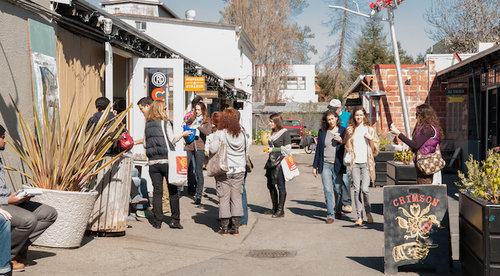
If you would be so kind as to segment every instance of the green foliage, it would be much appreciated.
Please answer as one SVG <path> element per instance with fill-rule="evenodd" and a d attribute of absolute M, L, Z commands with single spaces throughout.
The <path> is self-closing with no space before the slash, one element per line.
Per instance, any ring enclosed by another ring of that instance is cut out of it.
<path fill-rule="evenodd" d="M 27 166 L 22 169 L 9 168 L 27 177 L 33 186 L 41 188 L 65 191 L 80 191 L 88 185 L 90 179 L 121 156 L 123 152 L 103 164 L 106 153 L 116 140 L 124 127 L 121 123 L 127 114 L 132 105 L 119 115 L 117 115 L 115 120 L 106 122 L 111 105 L 105 110 L 98 123 L 91 130 L 86 129 L 87 123 L 89 103 L 82 114 L 77 115 L 73 113 L 74 100 L 67 114 L 61 117 L 58 105 L 53 115 L 49 113 L 47 105 L 43 110 L 41 118 L 34 109 L 34 131 L 32 131 L 31 124 L 25 121 L 16 106 L 21 131 L 19 140 L 14 140 L 10 136 L 12 142 L 7 142 Z M 76 122 L 72 119 L 76 115 Z"/>
<path fill-rule="evenodd" d="M 261 129 L 256 132 L 258 133 L 254 135 L 253 140 L 257 143 L 255 144 L 260 144 L 262 143 L 261 138 L 261 134 L 264 133 L 272 133 L 270 132 L 272 131 L 268 130 Z"/>
<path fill-rule="evenodd" d="M 311 132 L 310 130 L 310 135 L 315 136 L 313 137 L 318 137 L 318 131 L 312 130 Z"/>
<path fill-rule="evenodd" d="M 400 64 L 415 64 L 416 62 L 413 58 L 413 57 L 407 54 L 407 53 L 402 47 L 399 41 L 397 43 L 400 61 Z M 389 56 L 389 63 L 391 64 L 395 64 L 395 58 L 393 52 L 392 45 L 392 43 L 390 48 L 391 48 Z"/>
<path fill-rule="evenodd" d="M 386 40 L 386 36 L 383 32 L 383 26 L 378 22 L 370 19 L 362 30 L 362 35 L 358 40 L 354 48 L 351 64 L 352 64 L 351 71 L 351 78 L 355 80 L 359 75 L 372 74 L 372 66 L 375 64 L 385 64 L 389 63 L 389 57 L 388 46 Z"/>
<path fill-rule="evenodd" d="M 487 159 L 482 161 L 473 160 L 472 154 L 465 163 L 467 170 L 467 175 L 460 171 L 458 173 L 460 181 L 455 183 L 458 186 L 462 188 L 460 192 L 468 193 L 474 196 L 482 198 L 493 203 L 500 203 L 500 147 L 499 147 L 488 150 Z"/>
<path fill-rule="evenodd" d="M 397 161 L 403 162 L 403 164 L 408 165 L 410 165 L 414 157 L 414 153 L 410 150 L 407 150 L 403 151 L 396 151 L 394 155 L 394 160 Z"/>
<path fill-rule="evenodd" d="M 392 141 L 386 138 L 385 136 L 381 135 L 379 137 L 379 142 L 380 142 L 379 146 L 379 150 L 381 151 L 385 151 L 386 150 L 385 146 L 393 143 L 392 142 Z"/>

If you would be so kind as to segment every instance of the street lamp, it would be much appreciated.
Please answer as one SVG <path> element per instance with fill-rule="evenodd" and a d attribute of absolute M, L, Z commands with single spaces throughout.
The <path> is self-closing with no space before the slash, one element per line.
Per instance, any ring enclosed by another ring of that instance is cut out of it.
<path fill-rule="evenodd" d="M 375 108 L 376 120 L 375 118 L 376 125 L 377 135 L 379 135 L 379 126 L 378 121 L 379 123 L 380 104 L 380 98 L 385 95 L 387 94 L 387 92 L 376 90 L 378 91 L 372 91 L 370 92 L 365 94 L 370 100 L 370 109 L 373 101 L 375 104 Z"/>
<path fill-rule="evenodd" d="M 372 10 L 370 15 L 359 12 L 359 7 L 357 7 L 358 11 L 354 11 L 340 6 L 335 6 L 329 5 L 330 8 L 339 9 L 361 16 L 375 20 L 389 22 L 395 60 L 396 69 L 398 81 L 398 86 L 400 94 L 401 102 L 402 109 L 403 113 L 406 136 L 411 139 L 410 125 L 409 120 L 406 100 L 403 83 L 401 69 L 398 46 L 397 43 L 394 26 L 394 17 L 393 10 L 397 8 L 399 3 L 405 0 L 378 0 L 370 5 Z M 387 8 L 388 15 L 388 19 L 376 16 L 382 8 Z"/>

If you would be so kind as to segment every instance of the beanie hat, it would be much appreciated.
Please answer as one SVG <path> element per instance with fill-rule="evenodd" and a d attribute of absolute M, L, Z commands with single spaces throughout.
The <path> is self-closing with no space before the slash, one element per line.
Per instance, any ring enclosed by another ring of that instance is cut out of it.
<path fill-rule="evenodd" d="M 0 127 L 0 136 L 3 136 L 4 135 L 6 130 L 5 129 L 1 124 Z"/>

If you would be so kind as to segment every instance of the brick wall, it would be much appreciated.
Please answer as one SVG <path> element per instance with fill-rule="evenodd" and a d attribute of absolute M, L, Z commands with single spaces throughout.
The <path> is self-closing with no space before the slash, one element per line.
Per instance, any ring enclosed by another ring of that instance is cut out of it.
<path fill-rule="evenodd" d="M 429 103 L 435 109 L 443 124 L 446 113 L 446 98 L 444 94 L 444 89 L 440 89 L 435 80 L 435 66 L 432 60 L 430 63 L 430 71 L 427 70 L 427 65 L 420 64 L 414 65 L 402 65 L 402 76 L 404 87 L 411 130 L 416 122 L 415 113 L 417 106 L 424 103 Z M 382 97 L 380 101 L 380 112 L 381 116 L 379 126 L 382 133 L 387 133 L 391 123 L 401 130 L 404 130 L 404 119 L 403 115 L 395 65 L 380 65 L 373 65 L 373 73 L 374 77 L 373 84 L 373 89 L 387 92 L 386 97 Z"/>

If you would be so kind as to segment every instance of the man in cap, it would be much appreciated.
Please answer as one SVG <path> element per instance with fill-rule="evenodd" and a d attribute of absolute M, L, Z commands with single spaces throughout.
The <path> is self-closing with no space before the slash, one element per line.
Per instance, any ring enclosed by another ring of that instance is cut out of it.
<path fill-rule="evenodd" d="M 32 196 L 28 195 L 20 197 L 17 196 L 20 191 L 14 192 L 6 185 L 4 165 L 0 157 L 0 207 L 11 215 L 11 249 L 12 267 L 14 271 L 23 271 L 25 266 L 29 263 L 27 258 L 28 246 L 32 244 L 44 231 L 56 221 L 57 216 L 57 212 L 53 207 L 36 202 L 29 201 Z M 0 125 L 0 150 L 4 150 L 6 142 L 5 131 L 4 127 Z"/>
<path fill-rule="evenodd" d="M 348 213 L 352 212 L 352 204 L 350 188 L 350 179 L 349 170 L 348 169 L 342 178 L 344 183 L 342 186 L 342 203 L 343 207 L 342 208 L 344 212 Z M 341 109 L 341 102 L 337 99 L 332 99 L 329 104 L 328 109 L 334 110 L 339 117 L 341 122 L 340 126 L 347 128 L 348 126 L 348 121 L 351 115 L 350 113 Z"/>

